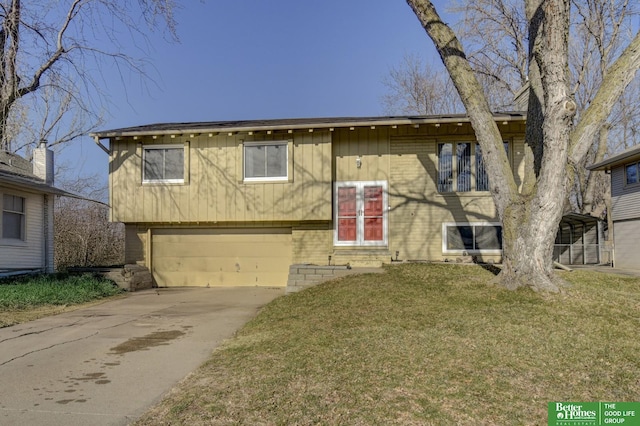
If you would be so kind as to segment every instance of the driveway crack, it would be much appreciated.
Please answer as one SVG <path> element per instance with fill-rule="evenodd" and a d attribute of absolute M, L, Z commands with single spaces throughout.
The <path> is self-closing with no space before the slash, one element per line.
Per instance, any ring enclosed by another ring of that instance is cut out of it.
<path fill-rule="evenodd" d="M 77 325 L 81 320 L 80 319 L 72 323 L 64 324 L 49 328 L 36 331 L 25 332 L 25 333 L 20 334 L 7 338 L 0 340 L 0 343 L 20 338 L 31 335 L 35 335 L 44 333 L 53 330 L 61 328 L 70 327 Z"/>
<path fill-rule="evenodd" d="M 66 344 L 75 342 L 87 339 L 96 335 L 99 334 L 100 330 L 83 337 L 54 344 L 46 347 L 41 348 L 21 354 L 1 363 L 0 362 L 0 366 L 3 366 L 11 362 L 16 360 L 38 352 L 44 351 L 50 349 L 54 347 L 61 346 Z"/>

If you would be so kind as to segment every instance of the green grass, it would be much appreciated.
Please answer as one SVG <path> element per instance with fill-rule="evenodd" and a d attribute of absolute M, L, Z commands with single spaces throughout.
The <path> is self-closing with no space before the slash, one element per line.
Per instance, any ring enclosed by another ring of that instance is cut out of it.
<path fill-rule="evenodd" d="M 52 274 L 0 280 L 0 327 L 11 325 L 33 319 L 53 313 L 59 313 L 63 307 L 78 305 L 121 294 L 122 290 L 111 281 L 88 274 L 84 275 Z"/>
<path fill-rule="evenodd" d="M 211 356 L 210 360 L 174 390 L 167 399 L 144 416 L 137 424 L 235 424 L 270 425 L 286 424 L 411 425 L 546 425 L 548 401 L 640 401 L 640 280 L 585 271 L 562 274 L 572 285 L 559 295 L 539 294 L 527 290 L 509 291 L 490 284 L 494 276 L 477 266 L 413 264 L 389 267 L 385 274 L 348 277 L 276 300 Z"/>

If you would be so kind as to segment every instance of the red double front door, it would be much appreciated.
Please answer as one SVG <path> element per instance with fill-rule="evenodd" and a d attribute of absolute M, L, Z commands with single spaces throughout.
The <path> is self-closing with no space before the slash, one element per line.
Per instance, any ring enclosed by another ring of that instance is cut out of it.
<path fill-rule="evenodd" d="M 336 186 L 336 228 L 335 245 L 386 245 L 386 184 L 379 182 L 338 182 Z"/>

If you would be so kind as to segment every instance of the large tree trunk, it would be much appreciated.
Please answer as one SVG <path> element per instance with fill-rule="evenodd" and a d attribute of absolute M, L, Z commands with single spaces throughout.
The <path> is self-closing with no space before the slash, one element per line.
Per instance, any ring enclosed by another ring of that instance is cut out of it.
<path fill-rule="evenodd" d="M 537 291 L 546 291 L 557 292 L 561 283 L 554 273 L 553 262 L 552 258 L 555 238 L 558 228 L 557 222 L 546 217 L 542 210 L 531 211 L 532 203 L 524 203 L 512 207 L 507 210 L 502 220 L 503 226 L 503 267 L 499 279 L 502 285 L 509 289 L 516 289 L 522 287 L 529 287 Z M 558 205 L 553 208 L 562 211 L 563 198 L 558 198 Z"/>

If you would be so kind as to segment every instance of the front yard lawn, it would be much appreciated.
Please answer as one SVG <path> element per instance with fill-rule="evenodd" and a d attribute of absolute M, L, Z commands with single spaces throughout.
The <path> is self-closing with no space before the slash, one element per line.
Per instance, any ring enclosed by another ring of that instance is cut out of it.
<path fill-rule="evenodd" d="M 62 274 L 23 277 L 12 279 L 4 279 L 0 281 L 0 328 L 73 309 L 93 303 L 98 300 L 118 295 L 123 292 L 111 281 L 89 275 L 78 276 Z"/>
<path fill-rule="evenodd" d="M 233 338 L 213 353 L 210 360 L 173 390 L 166 399 L 140 419 L 137 425 L 184 424 L 217 425 L 240 424 L 263 425 L 289 424 L 358 425 L 546 425 L 548 401 L 640 401 L 640 279 L 582 271 L 562 274 L 573 285 L 560 295 L 538 294 L 528 290 L 510 291 L 491 285 L 492 274 L 477 266 L 410 264 L 388 267 L 385 274 L 351 276 L 275 300 Z"/>

